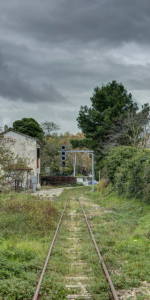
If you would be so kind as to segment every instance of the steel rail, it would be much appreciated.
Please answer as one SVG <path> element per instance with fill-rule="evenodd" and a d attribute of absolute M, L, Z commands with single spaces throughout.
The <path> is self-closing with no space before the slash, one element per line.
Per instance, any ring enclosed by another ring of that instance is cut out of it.
<path fill-rule="evenodd" d="M 83 212 L 84 216 L 86 222 L 91 235 L 92 239 L 98 255 L 103 267 L 104 272 L 109 283 L 112 294 L 113 294 L 114 300 L 119 300 L 119 298 L 118 297 L 112 281 L 107 269 L 107 268 L 104 262 L 101 254 L 98 247 L 94 237 L 93 233 L 89 224 L 85 213 L 82 205 L 80 200 L 79 198 L 79 202 Z"/>
<path fill-rule="evenodd" d="M 33 300 L 37 300 L 38 298 L 39 293 L 40 289 L 43 279 L 48 263 L 52 250 L 56 237 L 58 230 L 60 226 L 61 221 L 65 210 L 68 199 L 67 197 L 67 200 L 66 200 L 64 208 L 59 221 L 54 237 L 49 250 L 44 266 L 42 272 L 38 283 L 37 286 L 35 293 L 32 299 Z"/>

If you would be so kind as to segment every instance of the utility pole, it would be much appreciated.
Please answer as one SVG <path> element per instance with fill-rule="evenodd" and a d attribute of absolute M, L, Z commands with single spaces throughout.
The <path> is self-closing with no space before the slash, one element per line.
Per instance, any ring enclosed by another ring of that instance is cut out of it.
<path fill-rule="evenodd" d="M 91 153 L 92 157 L 92 192 L 94 192 L 94 151 Z"/>
<path fill-rule="evenodd" d="M 75 152 L 74 163 L 74 178 L 75 176 L 76 164 L 76 154 Z"/>

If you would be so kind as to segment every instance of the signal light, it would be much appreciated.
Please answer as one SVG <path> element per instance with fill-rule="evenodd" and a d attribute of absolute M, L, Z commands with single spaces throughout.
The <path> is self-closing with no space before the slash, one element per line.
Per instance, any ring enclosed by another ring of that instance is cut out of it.
<path fill-rule="evenodd" d="M 62 161 L 61 164 L 62 167 L 65 167 L 65 161 Z"/>
<path fill-rule="evenodd" d="M 65 167 L 65 162 L 66 158 L 65 154 L 66 156 L 66 152 L 64 150 L 66 149 L 65 145 L 62 145 L 61 148 L 61 150 L 63 150 L 61 153 L 61 166 L 64 167 Z"/>

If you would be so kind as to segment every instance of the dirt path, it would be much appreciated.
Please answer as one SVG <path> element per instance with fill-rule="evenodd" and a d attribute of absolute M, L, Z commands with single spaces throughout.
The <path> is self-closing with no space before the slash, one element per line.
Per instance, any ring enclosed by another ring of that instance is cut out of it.
<path fill-rule="evenodd" d="M 59 197 L 62 192 L 63 192 L 64 188 L 57 188 L 55 189 L 43 189 L 39 191 L 35 192 L 37 193 L 33 193 L 30 195 L 36 196 L 38 198 L 47 199 L 52 200 L 50 199 L 54 200 L 58 198 L 56 197 Z"/>
<path fill-rule="evenodd" d="M 63 187 L 65 188 L 60 188 L 46 189 L 42 189 L 39 191 L 34 192 L 36 193 L 31 193 L 31 195 L 36 196 L 38 198 L 40 198 L 44 200 L 53 200 L 55 201 L 61 194 L 65 189 L 75 189 L 80 187 Z M 79 188 L 83 188 L 82 186 Z"/>

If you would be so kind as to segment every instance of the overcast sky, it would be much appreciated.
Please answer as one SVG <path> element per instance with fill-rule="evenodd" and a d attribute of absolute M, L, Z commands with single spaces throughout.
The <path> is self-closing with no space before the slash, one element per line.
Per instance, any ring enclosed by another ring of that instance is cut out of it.
<path fill-rule="evenodd" d="M 133 99 L 142 104 L 150 101 L 150 0 L 98 0 L 94 1 L 88 0 L 0 0 L 0 126 L 12 126 L 13 121 L 27 117 L 35 118 L 39 123 L 46 120 L 53 122 L 60 126 L 62 132 L 69 131 L 73 133 L 79 132 L 76 119 L 81 105 L 90 105 L 90 99 L 96 86 L 100 86 L 114 80 L 122 82 L 128 92 L 132 93 Z"/>

